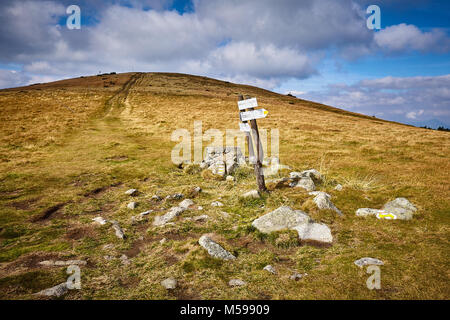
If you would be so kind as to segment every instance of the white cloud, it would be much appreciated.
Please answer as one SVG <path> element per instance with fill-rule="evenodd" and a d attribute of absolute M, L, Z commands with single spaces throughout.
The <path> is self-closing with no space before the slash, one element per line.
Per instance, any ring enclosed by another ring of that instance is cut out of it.
<path fill-rule="evenodd" d="M 434 29 L 429 32 L 424 32 L 415 26 L 402 23 L 402 24 L 386 27 L 375 34 L 375 41 L 378 46 L 390 52 L 410 51 L 415 50 L 425 52 L 449 52 L 450 48 L 450 39 L 447 37 L 446 33 L 438 29 Z"/>
<path fill-rule="evenodd" d="M 405 121 L 406 119 L 419 120 L 427 119 L 438 117 L 445 122 L 450 123 L 450 73 L 449 75 L 422 77 L 389 77 L 374 79 L 363 80 L 351 85 L 342 84 L 329 86 L 323 91 L 308 92 L 302 98 L 308 99 L 349 110 L 366 114 L 381 114 L 388 119 L 400 121 Z"/>

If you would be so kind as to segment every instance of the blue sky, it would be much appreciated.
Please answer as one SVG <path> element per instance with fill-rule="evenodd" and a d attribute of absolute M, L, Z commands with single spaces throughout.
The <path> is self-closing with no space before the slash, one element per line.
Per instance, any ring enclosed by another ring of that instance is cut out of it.
<path fill-rule="evenodd" d="M 0 87 L 4 88 L 101 72 L 152 71 L 181 72 L 202 75 L 235 82 L 255 85 L 282 93 L 290 92 L 298 97 L 390 120 L 421 125 L 441 122 L 450 128 L 450 1 L 400 0 L 380 1 L 358 0 L 257 0 L 195 0 L 191 1 L 171 0 L 78 0 L 19 1 L 5 0 L 0 3 Z M 371 4 L 379 5 L 381 13 L 381 30 L 369 30 L 366 25 L 366 8 Z M 72 3 L 81 8 L 81 30 L 66 29 L 67 8 Z"/>

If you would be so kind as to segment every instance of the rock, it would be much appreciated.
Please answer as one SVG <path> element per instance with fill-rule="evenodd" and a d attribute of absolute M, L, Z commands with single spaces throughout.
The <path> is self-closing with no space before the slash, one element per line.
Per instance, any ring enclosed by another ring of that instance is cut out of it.
<path fill-rule="evenodd" d="M 166 279 L 162 281 L 161 280 L 161 285 L 165 288 L 169 290 L 172 290 L 176 288 L 177 284 L 177 280 L 172 277 L 170 277 Z"/>
<path fill-rule="evenodd" d="M 60 297 L 67 293 L 69 289 L 68 290 L 67 283 L 65 282 L 51 288 L 46 289 L 39 292 L 34 295 L 36 295 L 54 297 Z"/>
<path fill-rule="evenodd" d="M 311 170 L 307 170 L 300 172 L 291 172 L 290 175 L 290 179 L 294 180 L 298 180 L 302 178 L 310 178 L 318 182 L 322 180 L 322 178 L 321 173 L 314 169 L 309 169 Z"/>
<path fill-rule="evenodd" d="M 113 259 L 113 257 L 109 255 L 106 255 L 102 257 L 107 261 L 112 261 Z"/>
<path fill-rule="evenodd" d="M 46 266 L 61 266 L 80 265 L 86 265 L 87 263 L 86 261 L 82 260 L 75 260 L 59 261 L 48 260 L 44 261 L 38 263 L 41 265 Z"/>
<path fill-rule="evenodd" d="M 114 249 L 115 245 L 114 247 L 114 244 L 105 244 L 103 247 L 103 249 L 107 250 Z"/>
<path fill-rule="evenodd" d="M 196 187 L 192 190 L 197 193 L 201 193 L 202 191 L 201 187 L 197 187 L 199 186 Z"/>
<path fill-rule="evenodd" d="M 122 254 L 120 258 L 118 259 L 120 259 L 122 264 L 125 265 L 129 265 L 130 263 L 129 259 L 128 258 L 125 254 Z"/>
<path fill-rule="evenodd" d="M 245 159 L 239 147 L 207 147 L 205 150 L 205 155 L 204 159 L 200 165 L 203 170 L 207 168 L 213 172 L 211 173 L 223 176 L 226 174 L 230 175 L 240 166 L 245 165 Z"/>
<path fill-rule="evenodd" d="M 164 244 L 167 240 L 168 239 L 164 238 L 159 241 L 160 244 Z"/>
<path fill-rule="evenodd" d="M 330 229 L 324 224 L 316 223 L 304 212 L 300 210 L 294 210 L 287 206 L 283 206 L 254 220 L 252 225 L 261 232 L 266 233 L 289 229 L 297 231 L 300 240 L 308 242 L 314 242 L 326 244 L 332 243 L 333 238 Z"/>
<path fill-rule="evenodd" d="M 316 192 L 311 192 L 308 194 L 316 196 L 313 200 L 317 206 L 320 210 L 327 209 L 329 209 L 335 211 L 338 215 L 343 215 L 341 211 L 332 203 L 330 199 L 332 197 L 329 194 L 321 191 L 314 191 Z"/>
<path fill-rule="evenodd" d="M 302 188 L 306 190 L 307 191 L 311 191 L 315 190 L 315 186 L 314 182 L 311 178 L 307 177 L 302 177 L 300 180 L 292 182 L 289 184 L 291 187 Z"/>
<path fill-rule="evenodd" d="M 196 221 L 204 221 L 208 219 L 210 217 L 207 215 L 199 215 L 201 216 L 197 216 L 193 217 L 193 220 Z"/>
<path fill-rule="evenodd" d="M 417 208 L 405 198 L 400 197 L 402 198 L 396 198 L 396 199 L 385 204 L 382 209 L 397 216 L 398 219 L 404 220 L 408 220 L 412 219 L 413 215 L 417 210 Z"/>
<path fill-rule="evenodd" d="M 295 272 L 289 277 L 292 280 L 297 281 L 301 279 L 302 278 L 308 274 L 304 273 L 306 274 L 302 274 Z"/>
<path fill-rule="evenodd" d="M 260 192 L 259 194 L 258 190 L 253 190 L 249 191 L 242 195 L 242 198 L 260 198 Z"/>
<path fill-rule="evenodd" d="M 106 221 L 103 217 L 98 216 L 100 217 L 96 217 L 92 219 L 92 220 L 101 225 L 105 225 L 107 223 L 107 219 Z"/>
<path fill-rule="evenodd" d="M 186 210 L 186 209 L 179 207 L 171 207 L 167 213 L 161 216 L 155 216 L 155 218 L 153 224 L 155 226 L 160 226 L 164 225 L 179 215 Z"/>
<path fill-rule="evenodd" d="M 184 196 L 183 194 L 179 193 L 174 193 L 176 194 L 166 196 L 165 200 L 166 199 L 167 200 L 179 200 L 183 198 Z"/>
<path fill-rule="evenodd" d="M 127 208 L 130 209 L 134 210 L 136 208 L 137 204 L 136 202 L 130 202 L 129 204 L 128 202 Z"/>
<path fill-rule="evenodd" d="M 137 194 L 138 193 L 137 189 L 130 189 L 126 191 L 125 194 L 128 195 L 132 196 Z"/>
<path fill-rule="evenodd" d="M 353 262 L 359 267 L 362 267 L 368 265 L 384 265 L 384 264 L 381 260 L 373 258 L 368 257 L 364 257 L 364 258 L 359 259 Z"/>
<path fill-rule="evenodd" d="M 356 215 L 366 217 L 366 216 L 375 215 L 379 219 L 393 220 L 397 219 L 404 220 L 409 220 L 413 218 L 413 214 L 418 210 L 405 198 L 396 198 L 396 199 L 385 204 L 381 210 L 377 209 L 367 208 L 361 208 L 356 211 Z"/>
<path fill-rule="evenodd" d="M 157 195 L 153 195 L 151 198 L 151 200 L 157 202 L 162 200 L 162 198 L 161 197 Z"/>
<path fill-rule="evenodd" d="M 316 242 L 326 244 L 331 244 L 333 240 L 331 233 L 331 231 L 327 225 L 318 223 L 306 223 L 308 224 L 303 224 L 293 227 L 298 233 L 300 240 L 308 242 Z"/>
<path fill-rule="evenodd" d="M 343 189 L 342 185 L 340 184 L 339 184 L 335 186 L 334 190 L 338 191 L 342 191 Z"/>
<path fill-rule="evenodd" d="M 375 215 L 379 213 L 383 213 L 384 212 L 383 210 L 367 208 L 361 208 L 356 210 L 356 215 L 358 216 L 367 217 L 365 216 Z"/>
<path fill-rule="evenodd" d="M 181 208 L 188 209 L 189 206 L 194 205 L 194 202 L 193 201 L 189 199 L 186 199 L 181 202 L 180 202 L 178 206 Z"/>
<path fill-rule="evenodd" d="M 201 236 L 199 240 L 199 244 L 205 249 L 206 249 L 209 254 L 210 255 L 215 258 L 225 260 L 237 259 L 234 256 L 222 247 L 207 236 L 203 235 L 204 236 Z"/>
<path fill-rule="evenodd" d="M 271 265 L 267 265 L 262 269 L 265 270 L 273 274 L 277 273 L 276 272 L 273 266 Z"/>
<path fill-rule="evenodd" d="M 236 286 L 242 286 L 246 285 L 246 282 L 240 279 L 231 279 L 228 284 L 233 287 Z"/>
<path fill-rule="evenodd" d="M 253 221 L 252 225 L 256 228 L 261 232 L 268 233 L 285 229 L 291 229 L 296 226 L 307 223 L 311 220 L 307 214 L 300 210 L 294 210 L 286 206 L 282 206 L 271 212 L 260 217 Z"/>
<path fill-rule="evenodd" d="M 219 213 L 223 216 L 221 217 L 228 218 L 230 217 L 230 214 L 224 211 L 222 211 Z"/>
<path fill-rule="evenodd" d="M 233 182 L 234 182 L 235 178 L 233 176 L 229 175 L 226 176 L 226 181 Z"/>
<path fill-rule="evenodd" d="M 115 234 L 118 238 L 123 239 L 125 238 L 124 232 L 123 231 L 119 225 L 118 222 L 114 221 L 111 221 L 112 225 L 112 227 L 115 231 Z"/>
<path fill-rule="evenodd" d="M 197 209 L 198 210 L 200 211 L 204 209 L 203 208 L 202 206 L 198 206 Z"/>
<path fill-rule="evenodd" d="M 211 206 L 216 207 L 222 207 L 223 205 L 224 204 L 218 201 L 215 201 L 211 203 Z"/>
<path fill-rule="evenodd" d="M 145 216 L 153 212 L 155 210 L 149 210 L 147 211 L 142 212 L 138 215 L 142 216 Z"/>

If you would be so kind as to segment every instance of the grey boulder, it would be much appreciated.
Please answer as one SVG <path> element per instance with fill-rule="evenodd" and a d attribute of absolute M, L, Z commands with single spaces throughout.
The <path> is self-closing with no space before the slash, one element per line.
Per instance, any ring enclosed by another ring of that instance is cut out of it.
<path fill-rule="evenodd" d="M 316 191 L 308 193 L 315 196 L 313 200 L 319 209 L 323 210 L 324 209 L 329 209 L 335 211 L 338 215 L 342 215 L 342 212 L 330 201 L 331 197 L 332 196 L 327 193 L 320 191 Z"/>
<path fill-rule="evenodd" d="M 206 249 L 209 255 L 215 258 L 225 260 L 231 260 L 237 258 L 207 236 L 203 235 L 204 236 L 201 236 L 199 240 L 199 244 L 205 249 Z"/>

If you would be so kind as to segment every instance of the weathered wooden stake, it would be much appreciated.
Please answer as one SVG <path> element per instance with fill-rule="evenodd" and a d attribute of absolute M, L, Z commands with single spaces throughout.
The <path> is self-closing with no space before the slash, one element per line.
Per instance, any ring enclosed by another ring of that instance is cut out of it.
<path fill-rule="evenodd" d="M 257 123 L 255 119 L 250 121 L 250 126 L 252 130 L 252 133 L 254 136 L 256 147 L 256 154 L 257 152 L 256 161 L 254 164 L 254 170 L 259 191 L 262 192 L 267 192 L 267 188 L 266 188 L 262 165 L 262 156 L 263 158 L 262 149 L 262 145 L 259 137 L 259 133 Z M 250 141 L 252 140 L 249 134 L 246 134 L 246 140 L 248 145 L 249 151 L 249 157 L 254 152 L 250 153 L 250 148 L 254 149 Z M 244 100 L 243 95 L 239 95 L 239 100 Z M 254 110 L 254 108 L 248 108 L 249 111 Z"/>

